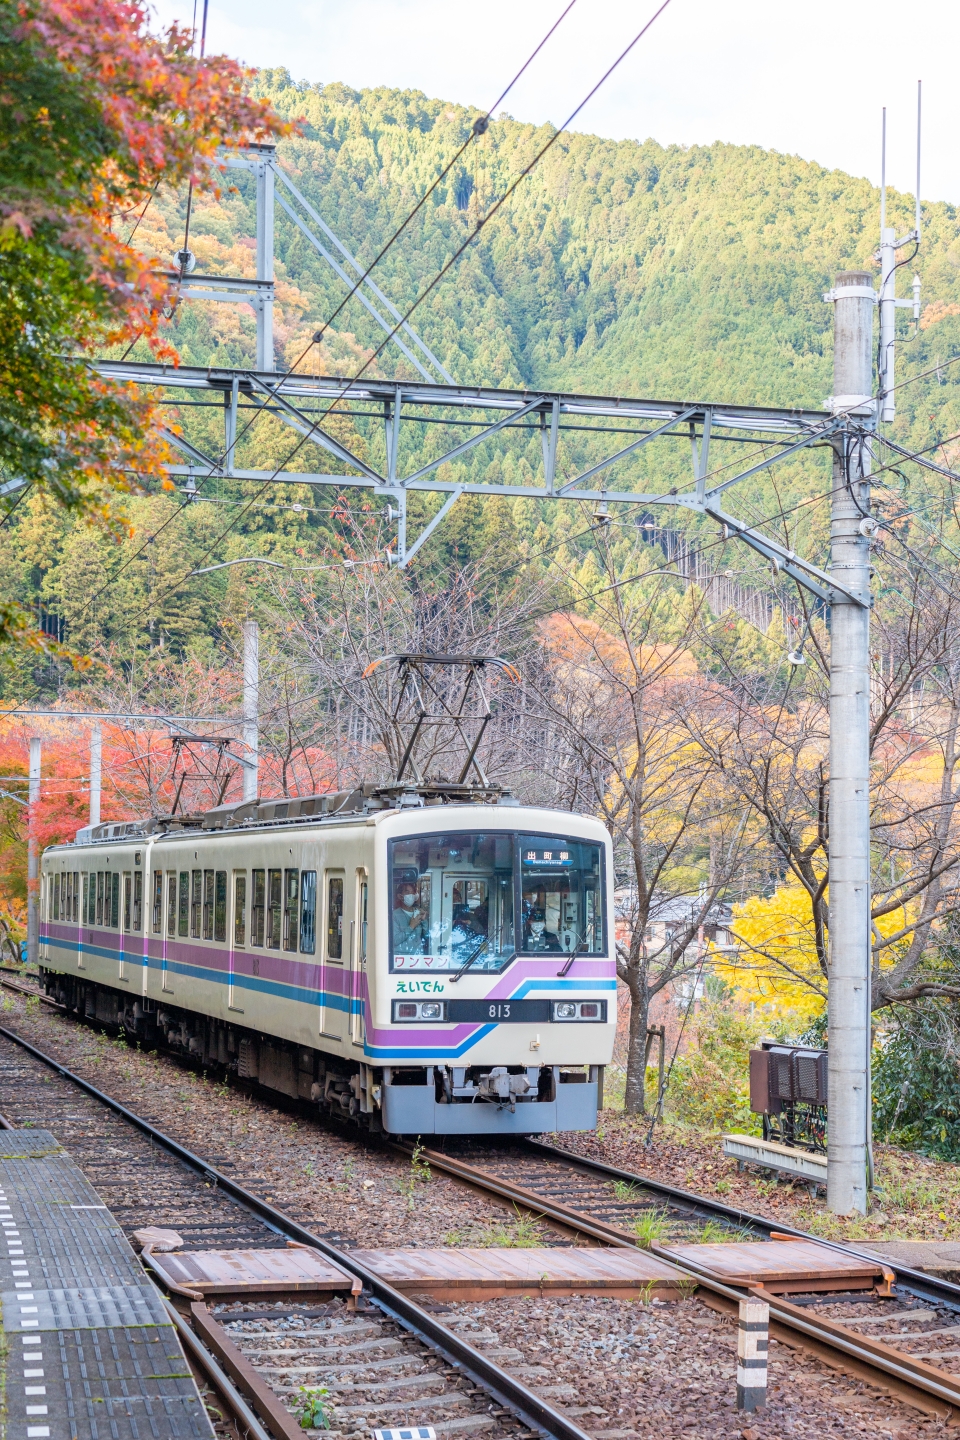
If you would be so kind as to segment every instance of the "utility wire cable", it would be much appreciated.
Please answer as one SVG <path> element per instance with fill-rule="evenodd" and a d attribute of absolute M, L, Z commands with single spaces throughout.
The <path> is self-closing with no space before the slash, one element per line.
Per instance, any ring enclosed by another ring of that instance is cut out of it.
<path fill-rule="evenodd" d="M 313 338 L 318 343 L 348 303 L 357 293 L 379 263 L 417 215 L 426 202 L 451 171 L 474 139 L 486 133 L 494 112 L 512 90 L 577 2 L 570 0 L 568 4 L 513 78 L 484 114 L 474 121 L 470 134 L 409 213 L 393 233 L 342 301 L 322 325 Z"/>
<path fill-rule="evenodd" d="M 334 401 L 302 437 L 268 479 L 263 482 L 252 499 L 214 540 L 200 558 L 202 562 L 236 525 L 252 505 L 310 439 L 322 422 L 343 400 L 351 389 L 375 361 L 417 308 L 432 292 L 483 229 L 493 218 L 542 158 L 556 143 L 572 122 L 644 36 L 663 12 L 669 7 L 671 0 L 663 0 L 658 8 L 574 109 L 563 124 L 540 149 L 479 222 L 434 278 L 413 302 L 384 340 L 359 370 L 346 384 Z M 180 587 L 190 572 L 180 578 L 155 598 L 161 601 Z M 140 617 L 142 610 L 131 619 Z"/>
<path fill-rule="evenodd" d="M 13 515 L 17 508 L 33 487 L 34 483 L 31 479 L 23 488 L 15 501 L 6 511 L 0 523 L 0 528 L 4 527 Z"/>
<path fill-rule="evenodd" d="M 467 139 L 396 230 L 346 297 L 313 335 L 309 343 L 291 365 L 288 374 L 294 374 L 314 344 L 318 343 L 347 303 L 404 231 L 412 220 L 476 137 L 486 132 L 492 113 L 511 91 L 578 0 L 570 0 L 566 7 L 485 115 L 476 120 Z M 83 613 L 113 582 L 192 502 L 188 501 L 162 523 L 135 553 L 122 563 L 109 582 L 91 597 Z M 261 406 L 234 437 L 229 449 L 235 451 L 238 443 L 266 412 Z M 198 477 L 198 485 L 202 486 L 219 468 L 228 453 L 225 448 L 206 475 Z M 138 334 L 120 359 L 125 360 L 138 339 Z M 387 344 L 402 326 L 402 321 L 387 338 Z M 338 401 L 320 417 L 327 418 Z M 189 203 L 188 199 L 187 235 L 189 231 Z M 205 2 L 204 19 L 204 37 L 206 12 Z"/>

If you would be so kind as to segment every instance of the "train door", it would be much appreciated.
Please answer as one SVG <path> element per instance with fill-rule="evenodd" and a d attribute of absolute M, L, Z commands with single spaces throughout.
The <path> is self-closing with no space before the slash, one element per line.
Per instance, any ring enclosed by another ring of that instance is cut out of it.
<path fill-rule="evenodd" d="M 132 930 L 133 910 L 133 879 L 132 872 L 123 872 L 121 884 L 121 898 L 120 929 L 118 953 L 118 981 L 129 984 L 129 977 L 126 970 L 128 949 Z"/>
<path fill-rule="evenodd" d="M 81 872 L 81 921 L 80 938 L 77 953 L 77 965 L 80 970 L 85 969 L 85 947 L 92 942 L 92 936 L 87 928 L 88 924 L 92 924 L 90 890 L 91 875 L 87 872 Z"/>
<path fill-rule="evenodd" d="M 350 1036 L 354 1045 L 363 1046 L 365 1042 L 365 1014 L 367 991 L 367 946 L 368 926 L 367 922 L 368 894 L 367 872 L 359 869 L 357 873 L 355 917 L 350 926 L 351 939 L 350 948 L 351 978 Z"/>
<path fill-rule="evenodd" d="M 131 961 L 135 958 L 140 967 L 140 976 L 135 971 L 131 978 L 139 978 L 142 986 L 145 972 L 145 960 L 147 953 L 145 914 L 145 874 L 142 865 L 142 854 L 138 851 L 135 855 L 135 864 L 138 868 L 132 874 L 132 905 L 130 930 L 129 953 Z"/>
<path fill-rule="evenodd" d="M 347 1035 L 347 1009 L 350 999 L 350 971 L 345 952 L 344 915 L 345 893 L 345 873 L 341 870 L 324 871 L 323 902 L 323 933 L 322 1003 L 320 1020 L 321 1034 L 328 1038 L 344 1041 Z"/>
<path fill-rule="evenodd" d="M 166 921 L 162 949 L 161 972 L 161 988 L 164 993 L 173 993 L 171 959 L 176 940 L 178 912 L 178 872 L 170 869 L 166 876 L 167 888 Z"/>
<path fill-rule="evenodd" d="M 247 941 L 247 871 L 234 871 L 233 878 L 232 922 L 229 932 L 230 939 L 228 965 L 228 1008 L 239 1013 L 244 1013 L 238 1003 L 238 997 L 235 987 L 237 952 L 243 953 L 246 949 Z"/>

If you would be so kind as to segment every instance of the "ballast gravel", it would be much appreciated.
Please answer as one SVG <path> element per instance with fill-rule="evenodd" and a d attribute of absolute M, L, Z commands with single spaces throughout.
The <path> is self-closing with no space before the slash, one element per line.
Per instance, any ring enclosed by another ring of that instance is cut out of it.
<path fill-rule="evenodd" d="M 577 1297 L 545 1299 L 502 1299 L 458 1305 L 427 1301 L 427 1306 L 479 1348 L 503 1353 L 501 1363 L 573 1418 L 595 1440 L 654 1437 L 658 1440 L 774 1440 L 831 1436 L 923 1437 L 941 1432 L 942 1424 L 786 1345 L 771 1345 L 769 1405 L 763 1413 L 747 1417 L 735 1411 L 736 1324 L 695 1298 L 672 1304 Z M 439 1174 L 423 1175 L 408 1159 L 366 1148 L 360 1138 L 336 1133 L 321 1121 L 287 1113 L 212 1076 L 204 1078 L 172 1058 L 144 1053 L 37 1004 L 4 996 L 2 1022 L 295 1218 L 344 1248 L 566 1242 L 556 1234 Z M 353 1427 L 345 1414 L 337 1429 L 348 1440 L 367 1440 L 369 1428 Z M 120 1224 L 125 1207 L 111 1197 Z"/>
<path fill-rule="evenodd" d="M 785 1345 L 771 1342 L 769 1366 L 769 1398 L 766 1410 L 746 1418 L 735 1411 L 736 1321 L 713 1311 L 696 1298 L 671 1304 L 574 1297 L 550 1300 L 502 1299 L 455 1307 L 441 1319 L 467 1338 L 480 1337 L 489 1345 L 510 1343 L 520 1351 L 523 1359 L 511 1368 L 560 1407 L 596 1440 L 628 1440 L 631 1436 L 663 1440 L 714 1440 L 742 1435 L 748 1440 L 782 1440 L 782 1436 L 816 1440 L 826 1436 L 923 1437 L 942 1433 L 941 1424 Z"/>

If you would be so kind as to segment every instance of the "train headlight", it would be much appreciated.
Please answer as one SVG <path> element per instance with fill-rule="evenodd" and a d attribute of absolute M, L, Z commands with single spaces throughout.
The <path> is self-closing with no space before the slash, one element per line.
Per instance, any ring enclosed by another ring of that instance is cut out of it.
<path fill-rule="evenodd" d="M 606 1022 L 606 1001 L 552 1001 L 552 1020 L 560 1022 L 582 1021 L 598 1023 Z"/>
<path fill-rule="evenodd" d="M 447 1001 L 419 1001 L 393 1000 L 392 1005 L 392 1023 L 429 1022 L 444 1022 L 447 1017 Z"/>

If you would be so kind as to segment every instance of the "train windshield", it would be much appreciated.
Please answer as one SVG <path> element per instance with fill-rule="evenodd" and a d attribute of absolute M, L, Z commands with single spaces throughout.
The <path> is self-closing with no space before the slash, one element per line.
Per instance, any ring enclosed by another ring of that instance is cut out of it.
<path fill-rule="evenodd" d="M 391 970 L 396 971 L 446 972 L 464 970 L 480 973 L 500 970 L 518 953 L 599 953 L 603 950 L 602 846 L 576 840 L 502 833 L 451 832 L 390 841 Z"/>

